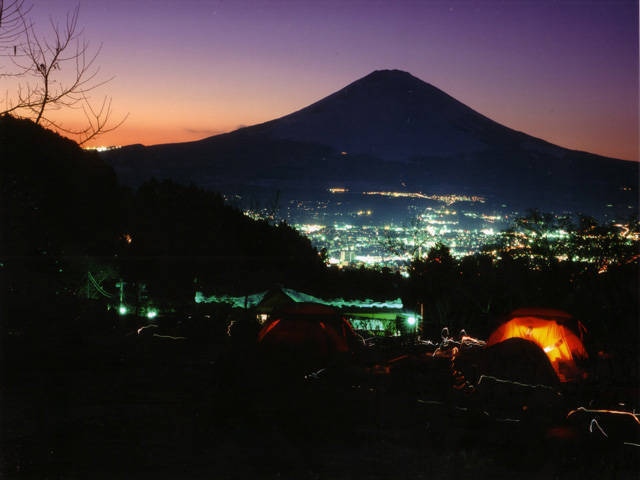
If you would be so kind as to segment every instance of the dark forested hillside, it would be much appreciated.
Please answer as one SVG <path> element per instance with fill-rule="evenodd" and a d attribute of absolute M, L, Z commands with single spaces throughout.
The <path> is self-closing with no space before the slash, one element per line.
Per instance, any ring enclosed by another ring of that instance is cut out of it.
<path fill-rule="evenodd" d="M 131 276 L 131 280 L 148 285 L 154 293 L 174 298 L 191 295 L 194 282 L 206 282 L 215 288 L 234 290 L 250 288 L 269 282 L 300 282 L 323 269 L 322 261 L 307 239 L 285 224 L 275 225 L 250 219 L 240 211 L 225 204 L 221 195 L 192 186 L 182 186 L 169 181 L 159 182 L 151 180 L 134 192 L 119 186 L 112 168 L 103 162 L 96 153 L 83 150 L 74 142 L 29 121 L 3 116 L 0 120 L 0 173 L 2 194 L 1 211 L 2 230 L 1 253 L 10 290 L 29 290 L 41 293 L 34 283 L 56 295 L 87 293 L 80 286 L 86 282 L 87 271 L 108 271 L 111 278 Z"/>
<path fill-rule="evenodd" d="M 168 181 L 160 182 L 153 180 L 141 186 L 128 203 L 126 240 L 120 252 L 128 277 L 145 279 L 154 290 L 166 297 L 176 296 L 193 299 L 194 282 L 215 290 L 244 292 L 266 287 L 273 281 L 300 285 L 324 270 L 322 260 L 309 241 L 286 224 L 273 225 L 265 221 L 252 220 L 233 207 L 226 205 L 220 195 L 192 186 L 184 186 Z"/>
<path fill-rule="evenodd" d="M 76 143 L 27 120 L 19 120 L 6 115 L 0 118 L 0 164 L 2 236 L 1 246 L 3 255 L 53 255 L 106 254 L 111 250 L 112 237 L 118 223 L 118 189 L 116 177 L 111 167 L 102 162 L 95 153 L 82 150 Z"/>

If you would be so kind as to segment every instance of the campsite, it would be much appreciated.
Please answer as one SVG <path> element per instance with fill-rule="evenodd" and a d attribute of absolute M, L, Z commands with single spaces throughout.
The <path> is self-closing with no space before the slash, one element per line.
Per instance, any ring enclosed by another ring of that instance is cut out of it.
<path fill-rule="evenodd" d="M 308 296 L 292 294 L 299 302 L 279 293 L 260 296 L 267 310 L 229 308 L 228 304 L 203 304 L 200 311 L 150 320 L 103 315 L 88 308 L 63 335 L 49 324 L 40 323 L 40 343 L 27 333 L 16 332 L 7 352 L 16 368 L 4 371 L 5 388 L 2 449 L 3 478 L 182 478 L 257 479 L 516 478 L 634 478 L 640 466 L 640 430 L 637 383 L 623 377 L 617 359 L 586 351 L 581 323 L 564 312 L 547 309 L 515 310 L 488 338 L 476 338 L 473 332 L 451 332 L 444 327 L 437 338 L 427 338 L 409 330 L 394 336 L 363 337 L 335 307 L 311 302 Z M 215 324 L 206 312 L 225 312 L 227 322 Z"/>

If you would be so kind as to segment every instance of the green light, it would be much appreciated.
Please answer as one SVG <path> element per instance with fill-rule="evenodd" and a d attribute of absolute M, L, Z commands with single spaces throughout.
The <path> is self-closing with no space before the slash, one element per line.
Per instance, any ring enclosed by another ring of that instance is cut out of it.
<path fill-rule="evenodd" d="M 120 315 L 124 315 L 127 314 L 128 310 L 126 306 L 124 305 L 120 305 L 118 311 Z"/>
<path fill-rule="evenodd" d="M 410 326 L 414 326 L 416 323 L 416 318 L 413 316 L 411 316 L 407 318 L 407 322 Z"/>
<path fill-rule="evenodd" d="M 149 309 L 147 312 L 147 317 L 148 319 L 152 319 L 156 317 L 158 313 L 156 309 Z"/>

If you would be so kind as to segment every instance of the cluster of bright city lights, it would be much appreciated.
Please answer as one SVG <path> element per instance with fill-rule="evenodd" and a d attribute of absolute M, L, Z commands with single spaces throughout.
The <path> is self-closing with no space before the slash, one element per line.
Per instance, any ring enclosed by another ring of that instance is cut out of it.
<path fill-rule="evenodd" d="M 83 149 L 87 150 L 92 151 L 102 152 L 119 149 L 122 146 L 115 145 L 113 146 L 102 146 L 86 147 Z"/>
<path fill-rule="evenodd" d="M 385 191 L 370 191 L 361 193 L 364 195 L 375 196 L 381 196 L 397 198 L 408 198 L 432 200 L 441 202 L 447 205 L 451 205 L 455 203 L 464 202 L 481 203 L 485 203 L 486 199 L 484 197 L 475 195 L 474 196 L 454 194 L 440 195 L 434 194 L 430 195 L 419 192 L 407 192 Z"/>

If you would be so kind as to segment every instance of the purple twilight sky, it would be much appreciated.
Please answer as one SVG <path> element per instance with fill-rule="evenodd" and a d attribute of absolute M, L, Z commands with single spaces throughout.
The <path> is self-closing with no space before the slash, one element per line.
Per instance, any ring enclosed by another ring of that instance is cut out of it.
<path fill-rule="evenodd" d="M 240 1 L 182 0 L 30 0 L 37 30 L 48 30 L 48 17 L 63 23 L 67 12 L 80 5 L 79 22 L 92 46 L 103 45 L 98 60 L 103 78 L 116 77 L 94 94 L 112 95 L 115 117 L 130 113 L 125 125 L 97 140 L 102 144 L 152 144 L 193 140 L 283 116 L 329 95 L 376 69 L 402 69 L 437 87 L 481 113 L 505 125 L 562 146 L 629 160 L 638 160 L 638 0 L 458 0 L 314 0 Z"/>

